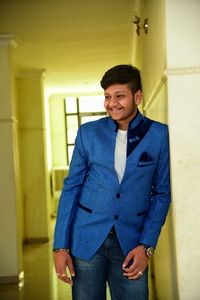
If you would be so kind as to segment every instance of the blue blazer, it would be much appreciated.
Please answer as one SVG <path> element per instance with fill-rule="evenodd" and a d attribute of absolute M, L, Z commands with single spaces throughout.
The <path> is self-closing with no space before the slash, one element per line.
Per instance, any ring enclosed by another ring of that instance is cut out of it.
<path fill-rule="evenodd" d="M 168 129 L 166 125 L 151 120 L 145 117 L 139 112 L 129 125 L 127 143 L 127 156 L 125 172 L 120 184 L 114 166 L 114 157 L 117 128 L 116 123 L 109 117 L 81 125 L 78 131 L 68 177 L 64 179 L 64 184 L 59 203 L 54 239 L 54 248 L 69 248 L 74 256 L 87 260 L 91 258 L 103 243 L 113 225 L 123 252 L 125 256 L 140 243 L 155 247 L 162 227 L 165 221 L 170 202 L 169 144 L 168 139 Z"/>

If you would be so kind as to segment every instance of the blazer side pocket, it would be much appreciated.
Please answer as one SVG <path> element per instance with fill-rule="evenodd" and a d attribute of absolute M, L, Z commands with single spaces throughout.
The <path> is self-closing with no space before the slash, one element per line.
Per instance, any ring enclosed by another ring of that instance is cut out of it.
<path fill-rule="evenodd" d="M 78 207 L 85 211 L 89 213 L 92 213 L 92 209 L 85 206 L 80 203 L 78 203 Z"/>

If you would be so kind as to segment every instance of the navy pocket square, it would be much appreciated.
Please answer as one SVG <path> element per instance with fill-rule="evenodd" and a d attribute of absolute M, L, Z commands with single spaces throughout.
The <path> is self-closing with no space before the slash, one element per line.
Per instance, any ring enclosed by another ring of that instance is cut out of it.
<path fill-rule="evenodd" d="M 140 157 L 139 160 L 139 162 L 152 162 L 154 160 L 147 152 L 143 152 Z"/>

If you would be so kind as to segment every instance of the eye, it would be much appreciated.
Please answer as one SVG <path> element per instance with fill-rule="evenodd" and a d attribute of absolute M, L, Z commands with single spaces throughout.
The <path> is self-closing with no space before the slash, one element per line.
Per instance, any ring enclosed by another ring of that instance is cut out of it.
<path fill-rule="evenodd" d="M 121 99 L 125 97 L 125 95 L 123 94 L 118 94 L 117 97 L 117 99 Z"/>
<path fill-rule="evenodd" d="M 105 101 L 108 101 L 111 97 L 109 95 L 105 95 Z"/>

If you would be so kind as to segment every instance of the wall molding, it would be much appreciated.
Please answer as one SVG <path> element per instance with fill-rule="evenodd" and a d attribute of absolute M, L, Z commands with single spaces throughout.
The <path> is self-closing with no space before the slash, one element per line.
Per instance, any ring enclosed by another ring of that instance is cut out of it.
<path fill-rule="evenodd" d="M 22 131 L 47 131 L 47 128 L 45 127 L 23 127 L 19 126 L 19 129 Z"/>
<path fill-rule="evenodd" d="M 6 48 L 11 46 L 15 48 L 18 46 L 17 42 L 15 40 L 15 35 L 13 34 L 9 34 L 9 33 L 7 34 L 0 34 L 0 47 L 2 48 Z"/>
<path fill-rule="evenodd" d="M 0 123 L 17 123 L 15 124 L 19 123 L 18 119 L 14 118 L 16 117 L 12 117 L 10 118 L 0 119 Z"/>
<path fill-rule="evenodd" d="M 195 66 L 197 67 L 191 67 L 175 68 L 171 68 L 167 69 L 163 72 L 163 76 L 161 77 L 160 81 L 157 85 L 152 95 L 147 101 L 143 108 L 143 111 L 146 112 L 151 106 L 154 102 L 162 88 L 166 81 L 168 76 L 172 76 L 189 75 L 200 74 L 200 66 Z"/>
<path fill-rule="evenodd" d="M 37 78 L 41 78 L 45 77 L 46 71 L 46 69 L 32 69 L 30 70 L 23 70 L 17 71 L 15 75 L 17 79 L 24 79 Z"/>
<path fill-rule="evenodd" d="M 170 68 L 165 71 L 165 75 L 168 76 L 184 75 L 193 74 L 200 74 L 200 66 L 195 66 L 197 67 L 191 67 L 175 68 Z"/>
<path fill-rule="evenodd" d="M 152 95 L 149 100 L 148 100 L 143 108 L 144 113 L 150 106 L 151 108 L 151 106 L 154 102 L 157 97 L 157 96 L 161 90 L 167 79 L 166 73 L 164 72 L 163 76 L 162 76 L 160 81 L 157 85 Z"/>

